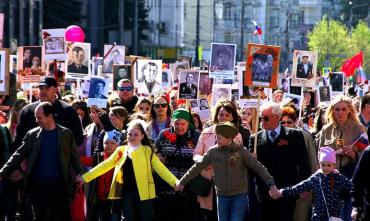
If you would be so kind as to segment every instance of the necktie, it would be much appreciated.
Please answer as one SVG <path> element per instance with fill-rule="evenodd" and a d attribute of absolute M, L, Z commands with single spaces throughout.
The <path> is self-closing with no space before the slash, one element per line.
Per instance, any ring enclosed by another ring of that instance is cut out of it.
<path fill-rule="evenodd" d="M 277 134 L 275 130 L 274 130 L 270 132 L 271 141 L 274 142 L 276 140 Z"/>

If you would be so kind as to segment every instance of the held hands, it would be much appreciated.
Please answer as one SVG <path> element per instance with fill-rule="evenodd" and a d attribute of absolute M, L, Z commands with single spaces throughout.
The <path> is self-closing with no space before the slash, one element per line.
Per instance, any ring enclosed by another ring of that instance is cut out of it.
<path fill-rule="evenodd" d="M 179 192 L 177 191 L 181 192 L 183 190 L 184 186 L 180 184 L 180 182 L 181 181 L 177 180 L 175 185 L 173 187 L 176 192 Z"/>
<path fill-rule="evenodd" d="M 271 186 L 269 192 L 270 197 L 276 200 L 276 199 L 280 199 L 278 198 L 282 197 L 282 190 L 278 190 L 276 186 L 274 185 L 275 186 Z"/>
<path fill-rule="evenodd" d="M 76 175 L 75 182 L 78 186 L 82 186 L 83 185 L 85 181 L 82 179 L 81 175 L 78 175 L 77 177 Z"/>
<path fill-rule="evenodd" d="M 346 155 L 352 159 L 355 159 L 356 155 L 356 154 L 353 150 L 351 146 L 343 146 L 342 148 L 342 152 L 345 156 Z"/>

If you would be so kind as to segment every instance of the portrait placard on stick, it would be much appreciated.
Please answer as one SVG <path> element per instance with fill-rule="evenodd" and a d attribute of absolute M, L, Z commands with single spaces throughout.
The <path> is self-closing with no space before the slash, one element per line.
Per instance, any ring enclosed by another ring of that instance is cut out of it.
<path fill-rule="evenodd" d="M 249 43 L 247 50 L 247 58 L 245 75 L 244 84 L 246 86 L 252 86 L 273 88 L 277 88 L 278 86 L 277 80 L 278 76 L 279 63 L 280 51 L 280 47 L 278 46 L 265 45 L 255 44 Z"/>
<path fill-rule="evenodd" d="M 324 102 L 329 103 L 331 101 L 332 97 L 332 95 L 331 86 L 327 85 L 322 85 L 324 86 L 319 86 L 317 91 L 319 96 L 318 95 L 319 100 L 317 101 L 321 102 Z"/>
<path fill-rule="evenodd" d="M 213 84 L 212 95 L 212 106 L 215 106 L 217 102 L 218 101 L 222 99 L 232 100 L 231 99 L 231 85 L 219 84 Z"/>
<path fill-rule="evenodd" d="M 162 89 L 162 60 L 148 60 L 140 59 L 136 61 L 137 65 L 137 79 L 135 79 L 135 82 L 137 82 L 137 89 L 139 94 L 152 95 L 157 95 Z"/>
<path fill-rule="evenodd" d="M 104 58 L 103 73 L 112 73 L 113 71 L 113 65 L 121 65 L 125 64 L 125 46 L 119 45 L 104 45 L 104 56 L 107 56 Z"/>
<path fill-rule="evenodd" d="M 229 79 L 234 79 L 234 70 L 236 55 L 236 44 L 213 43 L 211 45 L 210 73 L 210 78 Z"/>
<path fill-rule="evenodd" d="M 185 70 L 190 70 L 190 66 L 188 61 L 180 61 L 182 62 L 178 62 L 171 64 L 170 63 L 171 76 L 173 85 L 178 85 L 180 71 Z"/>
<path fill-rule="evenodd" d="M 344 92 L 344 76 L 342 72 L 334 72 L 330 75 L 329 76 L 329 83 L 331 86 L 333 95 L 343 94 Z"/>
<path fill-rule="evenodd" d="M 8 49 L 1 48 L 0 51 L 0 95 L 9 95 L 9 62 L 10 50 Z"/>
<path fill-rule="evenodd" d="M 122 79 L 128 79 L 132 81 L 133 82 L 132 74 L 131 69 L 131 65 L 113 65 L 113 90 L 117 90 L 117 83 Z"/>
<path fill-rule="evenodd" d="M 65 33 L 65 29 L 43 29 L 43 52 L 45 56 L 45 62 L 53 61 L 54 59 L 58 61 L 65 61 L 66 59 L 66 54 Z"/>
<path fill-rule="evenodd" d="M 180 71 L 179 82 L 178 98 L 181 99 L 193 100 L 198 98 L 199 78 L 200 80 L 199 74 L 200 76 L 199 71 L 194 70 L 191 70 L 187 71 Z"/>
<path fill-rule="evenodd" d="M 96 105 L 101 108 L 105 108 L 107 104 L 108 94 L 108 84 L 109 84 L 108 80 L 107 80 L 103 78 L 93 76 L 92 78 L 91 76 L 90 82 L 88 98 L 88 104 L 89 106 L 94 105 Z"/>
<path fill-rule="evenodd" d="M 90 43 L 83 43 L 75 42 L 73 43 L 67 42 L 69 48 L 68 49 L 68 54 L 66 62 L 67 68 L 67 76 L 70 78 L 75 78 L 82 79 L 89 75 L 90 75 L 91 71 L 90 70 Z"/>
<path fill-rule="evenodd" d="M 313 87 L 315 86 L 318 57 L 318 53 L 313 51 L 307 51 L 295 50 L 293 54 L 292 80 L 292 85 L 301 87 L 302 86 L 309 87 Z"/>

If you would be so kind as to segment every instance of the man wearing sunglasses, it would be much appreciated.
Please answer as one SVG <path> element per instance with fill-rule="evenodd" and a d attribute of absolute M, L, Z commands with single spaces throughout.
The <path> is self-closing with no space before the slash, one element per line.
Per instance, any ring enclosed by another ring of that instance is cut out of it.
<path fill-rule="evenodd" d="M 132 82 L 128 79 L 121 79 L 117 84 L 118 91 L 117 92 L 119 96 L 119 99 L 114 100 L 112 106 L 120 106 L 125 107 L 128 112 L 130 115 L 133 114 L 135 106 L 138 100 L 138 98 L 135 94 L 134 96 L 134 90 Z"/>
<path fill-rule="evenodd" d="M 251 136 L 249 148 L 257 155 L 257 160 L 261 162 L 275 179 L 277 188 L 283 188 L 297 183 L 302 180 L 306 179 L 310 173 L 306 148 L 302 132 L 295 129 L 287 128 L 279 123 L 282 113 L 279 104 L 272 102 L 266 102 L 260 108 L 262 125 L 263 129 L 257 133 L 257 143 L 256 150 L 253 148 L 255 136 Z M 257 194 L 261 202 L 261 213 L 263 221 L 293 221 L 293 216 L 295 205 L 295 199 L 284 198 L 274 201 L 269 195 L 269 188 L 265 185 L 261 179 L 257 177 L 256 184 L 258 189 Z"/>

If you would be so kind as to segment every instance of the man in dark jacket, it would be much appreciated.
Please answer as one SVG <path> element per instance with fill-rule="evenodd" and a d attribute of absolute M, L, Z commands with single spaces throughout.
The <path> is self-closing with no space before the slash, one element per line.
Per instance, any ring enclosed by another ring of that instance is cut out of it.
<path fill-rule="evenodd" d="M 13 146 L 15 150 L 21 145 L 22 140 L 28 131 L 38 126 L 34 115 L 36 106 L 45 101 L 52 103 L 56 111 L 56 113 L 54 117 L 56 122 L 57 123 L 69 129 L 73 132 L 74 137 L 78 147 L 82 144 L 84 139 L 83 132 L 79 117 L 73 107 L 62 101 L 57 98 L 57 89 L 58 91 L 57 81 L 52 77 L 45 77 L 41 79 L 38 85 L 39 91 L 39 101 L 30 104 L 24 107 L 20 113 L 19 122 L 16 128 L 15 139 Z"/>
<path fill-rule="evenodd" d="M 28 132 L 23 140 L 22 144 L 3 167 L 0 171 L 0 180 L 9 176 L 13 169 L 22 163 L 23 160 L 27 159 L 27 167 L 24 173 L 24 181 L 25 193 L 29 198 L 32 205 L 35 220 L 54 220 L 66 221 L 70 220 L 69 202 L 73 192 L 73 182 L 71 170 L 72 167 L 77 174 L 81 174 L 82 170 L 76 150 L 76 144 L 72 132 L 68 129 L 57 124 L 54 119 L 55 109 L 53 105 L 49 102 L 42 102 L 35 108 L 35 118 L 39 126 Z"/>
<path fill-rule="evenodd" d="M 359 161 L 354 173 L 352 180 L 352 192 L 351 190 L 353 208 L 352 213 L 352 219 L 358 220 L 362 213 L 364 221 L 370 220 L 370 181 L 369 177 L 370 165 L 370 147 L 367 147 L 364 151 Z"/>
<path fill-rule="evenodd" d="M 128 79 L 121 79 L 117 84 L 119 99 L 114 100 L 112 106 L 121 106 L 125 108 L 130 115 L 133 114 L 134 110 L 135 107 L 138 100 L 138 97 L 134 94 L 134 90 L 133 83 Z"/>
<path fill-rule="evenodd" d="M 257 150 L 253 151 L 257 154 L 257 160 L 263 164 L 274 178 L 277 188 L 282 188 L 296 184 L 310 176 L 307 152 L 302 132 L 295 129 L 288 128 L 281 126 L 279 122 L 282 113 L 279 104 L 273 102 L 269 102 L 261 105 L 261 111 L 262 125 L 264 129 L 257 133 Z M 261 203 L 261 213 L 263 221 L 293 221 L 293 214 L 295 207 L 295 199 L 284 199 L 274 200 L 269 197 L 269 188 L 258 176 L 256 181 L 257 187 L 257 195 Z M 248 147 L 253 150 L 255 136 L 252 136 Z"/>

